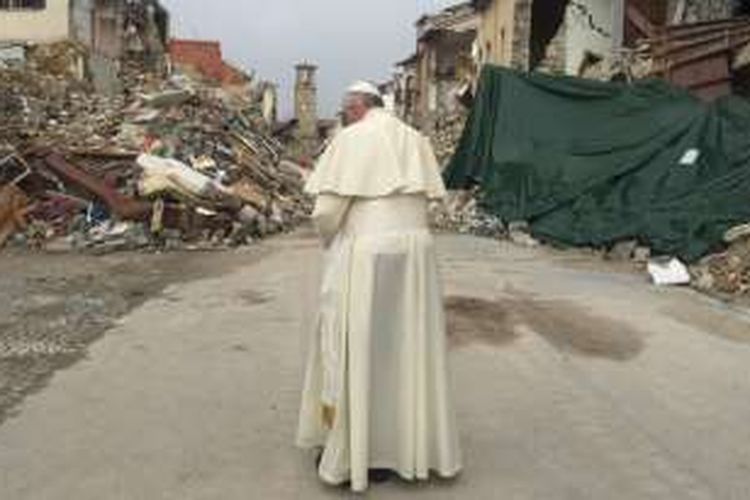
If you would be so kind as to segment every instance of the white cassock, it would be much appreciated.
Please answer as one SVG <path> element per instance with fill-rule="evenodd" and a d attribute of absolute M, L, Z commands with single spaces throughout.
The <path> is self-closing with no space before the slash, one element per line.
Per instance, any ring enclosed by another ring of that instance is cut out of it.
<path fill-rule="evenodd" d="M 429 199 L 443 198 L 445 190 L 431 146 L 425 137 L 383 110 L 373 109 L 359 122 L 341 131 L 321 158 L 305 189 L 318 197 L 313 218 L 326 244 L 320 315 L 311 340 L 297 441 L 304 448 L 324 447 L 318 474 L 327 483 L 340 484 L 350 480 L 353 491 L 364 491 L 368 485 L 368 468 L 391 469 L 407 480 L 427 479 L 431 471 L 443 477 L 454 477 L 462 467 L 456 427 L 448 387 L 447 352 L 444 312 L 433 239 L 429 231 L 427 209 Z"/>

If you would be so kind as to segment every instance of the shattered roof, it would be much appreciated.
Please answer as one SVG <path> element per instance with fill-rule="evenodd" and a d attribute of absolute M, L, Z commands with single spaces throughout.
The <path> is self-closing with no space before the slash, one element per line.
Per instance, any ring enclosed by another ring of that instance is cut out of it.
<path fill-rule="evenodd" d="M 414 53 L 407 58 L 403 60 L 396 63 L 395 65 L 401 67 L 408 66 L 412 65 L 416 63 L 418 59 L 418 54 Z"/>
<path fill-rule="evenodd" d="M 478 18 L 477 13 L 471 2 L 465 2 L 444 9 L 433 15 L 423 15 L 415 24 L 418 31 L 418 38 L 420 39 L 435 31 L 445 30 L 452 31 L 464 31 L 478 28 Z"/>

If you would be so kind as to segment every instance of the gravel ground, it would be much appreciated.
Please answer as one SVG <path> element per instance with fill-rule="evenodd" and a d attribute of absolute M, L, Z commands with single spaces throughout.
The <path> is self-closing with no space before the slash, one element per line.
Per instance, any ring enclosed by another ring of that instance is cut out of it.
<path fill-rule="evenodd" d="M 262 256 L 268 250 L 260 246 L 229 251 L 201 252 L 180 252 L 160 254 L 122 253 L 99 257 L 73 254 L 0 253 L 0 424 L 12 415 L 13 409 L 28 394 L 43 387 L 55 371 L 66 367 L 85 357 L 88 346 L 115 324 L 118 319 L 171 285 L 225 274 Z"/>

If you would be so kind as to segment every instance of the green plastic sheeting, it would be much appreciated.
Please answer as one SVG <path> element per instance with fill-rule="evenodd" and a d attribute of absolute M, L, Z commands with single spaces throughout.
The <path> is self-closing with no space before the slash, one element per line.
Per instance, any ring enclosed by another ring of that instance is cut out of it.
<path fill-rule="evenodd" d="M 635 239 L 651 247 L 655 254 L 674 255 L 690 262 L 721 246 L 723 234 L 729 227 L 750 221 L 750 103 L 734 96 L 709 105 L 659 80 L 633 84 L 596 82 L 581 79 L 522 73 L 491 66 L 484 68 L 473 109 L 456 153 L 444 174 L 450 189 L 480 188 L 480 205 L 507 221 L 527 220 L 535 237 L 572 246 L 606 246 L 620 240 Z"/>

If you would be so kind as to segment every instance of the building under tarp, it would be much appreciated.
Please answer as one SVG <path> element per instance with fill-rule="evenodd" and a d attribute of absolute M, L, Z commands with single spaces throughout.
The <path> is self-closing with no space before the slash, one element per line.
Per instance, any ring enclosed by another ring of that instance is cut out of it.
<path fill-rule="evenodd" d="M 708 104 L 659 80 L 630 83 L 608 83 L 538 74 L 526 74 L 488 65 L 483 71 L 473 109 L 457 151 L 444 175 L 450 189 L 479 188 L 480 202 L 485 209 L 509 222 L 527 220 L 535 237 L 563 245 L 603 247 L 630 238 L 651 247 L 654 254 L 675 255 L 690 262 L 721 246 L 725 230 L 750 220 L 750 101 L 731 96 Z"/>

